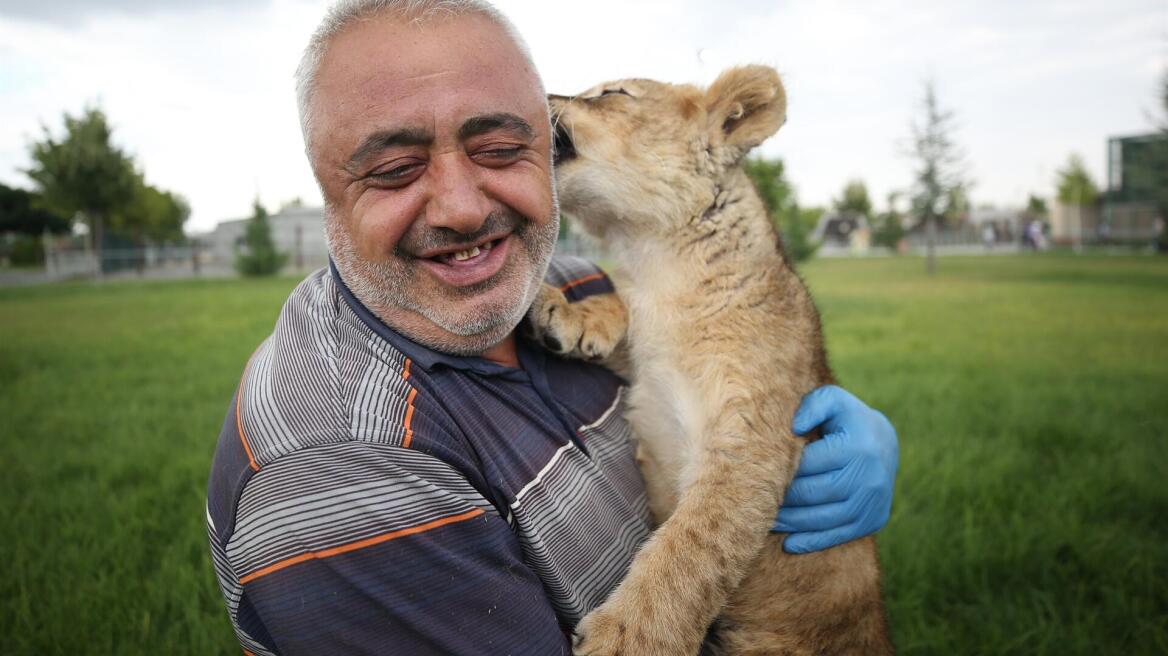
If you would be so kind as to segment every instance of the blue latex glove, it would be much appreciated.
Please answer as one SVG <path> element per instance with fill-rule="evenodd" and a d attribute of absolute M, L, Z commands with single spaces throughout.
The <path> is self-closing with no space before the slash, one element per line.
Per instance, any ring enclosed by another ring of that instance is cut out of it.
<path fill-rule="evenodd" d="M 824 549 L 871 534 L 883 527 L 889 518 L 894 480 L 898 465 L 898 442 L 895 430 L 886 417 L 840 387 L 829 385 L 817 389 L 805 396 L 793 420 L 793 432 L 802 435 L 819 426 L 823 437 L 804 448 L 800 465 L 771 531 L 788 533 L 782 546 L 787 553 L 805 553 Z"/>

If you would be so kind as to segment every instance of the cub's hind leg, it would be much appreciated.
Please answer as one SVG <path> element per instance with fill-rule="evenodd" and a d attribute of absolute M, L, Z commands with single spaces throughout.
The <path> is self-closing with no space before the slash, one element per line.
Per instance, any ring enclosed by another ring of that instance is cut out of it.
<path fill-rule="evenodd" d="M 585 617 L 577 627 L 574 654 L 592 656 L 697 654 L 709 626 L 760 551 L 786 486 L 793 474 L 801 443 L 790 434 L 760 435 L 752 426 L 766 426 L 748 402 L 744 408 L 727 404 L 726 412 L 710 425 L 719 427 L 697 438 L 700 452 L 696 474 L 691 484 L 683 492 L 676 510 L 642 547 L 623 582 L 603 605 Z"/>

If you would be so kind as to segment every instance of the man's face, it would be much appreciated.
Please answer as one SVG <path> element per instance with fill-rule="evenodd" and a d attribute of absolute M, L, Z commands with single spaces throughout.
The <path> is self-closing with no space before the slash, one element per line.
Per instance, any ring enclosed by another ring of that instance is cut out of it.
<path fill-rule="evenodd" d="M 465 354 L 480 353 L 506 337 L 522 317 L 542 280 L 559 229 L 550 169 L 551 140 L 545 100 L 534 72 L 502 29 L 477 15 L 435 20 L 420 27 L 405 25 L 389 15 L 353 24 L 333 39 L 322 60 L 312 105 L 315 119 L 310 135 L 314 169 L 325 197 L 330 244 L 338 269 L 357 297 L 391 326 L 413 340 L 444 351 Z"/>

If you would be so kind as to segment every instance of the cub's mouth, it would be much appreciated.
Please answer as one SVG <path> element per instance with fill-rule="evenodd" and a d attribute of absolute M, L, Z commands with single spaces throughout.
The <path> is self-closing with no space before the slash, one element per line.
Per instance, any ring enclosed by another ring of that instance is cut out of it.
<path fill-rule="evenodd" d="M 570 134 L 562 119 L 555 122 L 553 152 L 553 165 L 557 166 L 564 162 L 575 158 L 577 154 L 575 147 Z"/>

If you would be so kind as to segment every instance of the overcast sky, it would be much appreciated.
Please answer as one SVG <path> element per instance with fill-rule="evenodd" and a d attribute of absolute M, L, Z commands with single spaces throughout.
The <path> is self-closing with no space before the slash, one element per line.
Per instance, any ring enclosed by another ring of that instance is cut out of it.
<path fill-rule="evenodd" d="M 634 76 L 708 84 L 724 66 L 755 61 L 776 66 L 784 76 L 789 96 L 789 123 L 761 148 L 765 155 L 783 157 L 803 205 L 828 204 L 849 178 L 864 178 L 880 208 L 886 193 L 911 184 L 911 162 L 901 154 L 927 78 L 935 79 L 942 105 L 956 112 L 975 204 L 1023 205 L 1029 192 L 1050 196 L 1055 172 L 1073 151 L 1083 155 L 1097 180 L 1104 184 L 1106 137 L 1149 131 L 1155 110 L 1158 81 L 1168 66 L 1168 0 L 798 1 L 726 0 L 549 2 L 545 0 L 500 0 L 498 4 L 526 37 L 550 92 L 574 93 L 605 79 Z M 193 206 L 188 229 L 205 230 L 222 220 L 247 216 L 256 193 L 271 209 L 296 196 L 317 204 L 320 197 L 303 154 L 294 101 L 292 74 L 303 46 L 329 2 L 300 0 L 0 0 L 0 182 L 27 187 L 28 145 L 45 125 L 59 134 L 62 112 L 78 113 L 88 104 L 100 104 L 115 126 L 115 141 L 133 154 L 150 183 L 184 194 Z"/>

